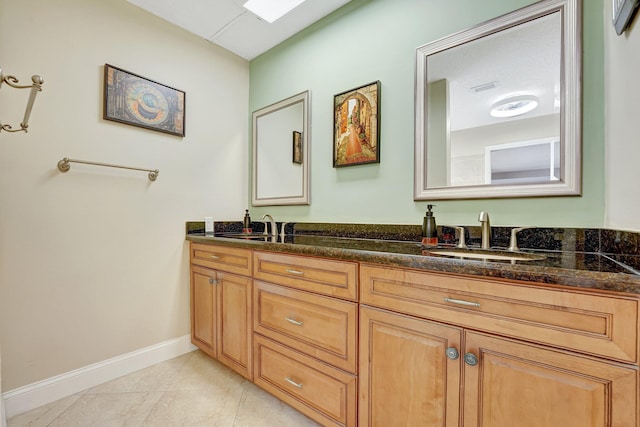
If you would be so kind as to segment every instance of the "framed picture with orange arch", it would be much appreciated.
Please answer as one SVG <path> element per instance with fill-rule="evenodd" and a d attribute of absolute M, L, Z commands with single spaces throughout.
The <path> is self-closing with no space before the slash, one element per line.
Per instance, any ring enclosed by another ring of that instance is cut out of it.
<path fill-rule="evenodd" d="M 360 87 L 343 92 L 334 96 L 334 127 L 333 150 L 333 167 L 341 167 L 376 163 L 380 163 L 380 81 L 376 81 Z"/>

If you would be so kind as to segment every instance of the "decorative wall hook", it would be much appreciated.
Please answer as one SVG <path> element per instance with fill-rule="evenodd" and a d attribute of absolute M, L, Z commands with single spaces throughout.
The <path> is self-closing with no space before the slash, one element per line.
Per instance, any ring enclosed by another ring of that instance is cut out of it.
<path fill-rule="evenodd" d="M 44 81 L 42 77 L 38 75 L 32 75 L 32 85 L 19 85 L 19 80 L 15 77 L 11 75 L 4 76 L 2 73 L 2 69 L 0 67 L 0 89 L 3 82 L 14 88 L 21 89 L 31 89 L 24 116 L 22 121 L 20 124 L 20 129 L 13 129 L 11 125 L 7 124 L 0 124 L 0 132 L 3 130 L 9 132 L 18 132 L 22 131 L 27 132 L 29 118 L 31 113 L 37 92 L 42 91 L 42 85 Z"/>

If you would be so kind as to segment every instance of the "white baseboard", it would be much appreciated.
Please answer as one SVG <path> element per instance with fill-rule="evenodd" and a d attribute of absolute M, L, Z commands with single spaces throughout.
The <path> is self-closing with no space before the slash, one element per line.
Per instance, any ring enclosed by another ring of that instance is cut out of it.
<path fill-rule="evenodd" d="M 20 414 L 114 379 L 190 352 L 197 348 L 191 344 L 189 334 L 181 337 L 163 342 L 59 375 L 2 393 L 7 419 Z"/>

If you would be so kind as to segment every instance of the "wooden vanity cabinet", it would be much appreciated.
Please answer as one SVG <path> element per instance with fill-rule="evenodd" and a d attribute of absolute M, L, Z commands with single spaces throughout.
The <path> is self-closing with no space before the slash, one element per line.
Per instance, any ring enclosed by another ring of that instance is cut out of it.
<path fill-rule="evenodd" d="M 324 426 L 353 427 L 357 426 L 357 336 L 358 332 L 357 263 L 255 251 L 254 259 L 254 383 Z"/>
<path fill-rule="evenodd" d="M 361 265 L 359 426 L 418 426 L 431 425 L 475 427 L 528 427 L 551 426 L 576 427 L 637 427 L 639 411 L 637 349 L 638 301 L 630 298 L 575 293 L 553 289 L 538 289 L 510 284 L 399 269 Z M 573 349 L 585 345 L 584 339 L 593 341 L 593 348 L 585 354 Z M 503 335 L 522 336 L 522 339 L 507 338 Z M 492 293 L 484 287 L 492 283 Z M 634 361 L 622 363 L 614 358 Z M 567 322 L 566 313 L 575 323 Z M 576 306 L 577 300 L 586 307 Z M 558 339 L 564 333 L 565 341 Z"/>
<path fill-rule="evenodd" d="M 419 426 L 466 427 L 536 427 L 545 426 L 580 427 L 638 427 L 640 419 L 640 314 L 638 298 L 493 279 L 244 249 L 191 242 L 191 305 L 192 341 L 199 348 L 322 425 L 338 427 L 406 427 Z"/>
<path fill-rule="evenodd" d="M 209 355 L 248 379 L 252 380 L 252 308 L 251 251 L 210 245 L 191 243 L 191 329 L 192 343 Z"/>

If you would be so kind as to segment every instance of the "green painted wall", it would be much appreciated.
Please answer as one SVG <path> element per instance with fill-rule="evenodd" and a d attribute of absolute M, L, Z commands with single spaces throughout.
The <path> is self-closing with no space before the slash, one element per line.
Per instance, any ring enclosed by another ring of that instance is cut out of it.
<path fill-rule="evenodd" d="M 251 207 L 255 219 L 268 211 L 279 221 L 421 224 L 427 202 L 413 202 L 413 159 L 414 55 L 416 47 L 532 3 L 526 0 L 458 0 L 454 1 L 418 0 L 352 0 L 349 4 L 250 62 L 250 111 L 255 110 L 307 89 L 311 90 L 311 206 Z M 588 0 L 583 6 L 583 196 L 575 197 L 436 201 L 436 217 L 440 224 L 476 224 L 479 210 L 489 211 L 493 225 L 520 225 L 602 227 L 604 219 L 604 129 L 603 0 Z M 336 169 L 332 167 L 333 95 L 375 81 L 381 80 L 381 163 Z"/>

